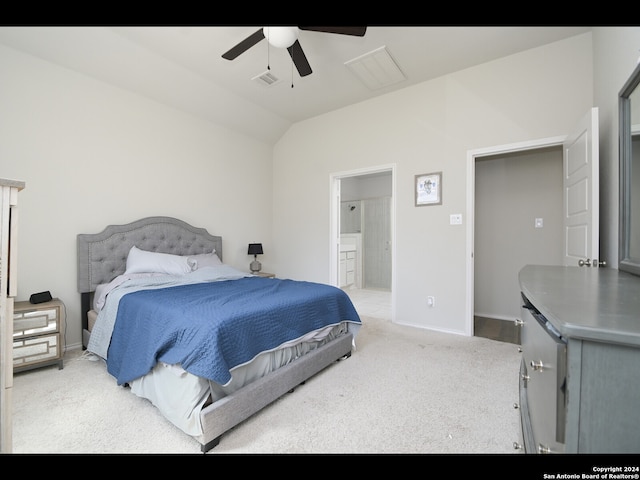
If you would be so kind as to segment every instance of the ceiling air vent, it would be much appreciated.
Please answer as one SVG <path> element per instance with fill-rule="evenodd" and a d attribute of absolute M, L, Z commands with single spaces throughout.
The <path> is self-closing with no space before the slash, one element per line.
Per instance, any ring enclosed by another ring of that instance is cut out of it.
<path fill-rule="evenodd" d="M 264 86 L 271 86 L 281 81 L 269 71 L 266 71 L 252 78 L 252 80 Z"/>
<path fill-rule="evenodd" d="M 386 48 L 386 45 L 346 62 L 345 64 L 369 89 L 374 90 L 384 87 L 406 80 L 406 77 Z"/>

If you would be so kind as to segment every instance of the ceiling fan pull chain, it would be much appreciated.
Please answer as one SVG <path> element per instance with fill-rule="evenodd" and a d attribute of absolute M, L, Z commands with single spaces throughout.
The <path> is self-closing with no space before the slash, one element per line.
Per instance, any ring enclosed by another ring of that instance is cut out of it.
<path fill-rule="evenodd" d="M 293 80 L 294 76 L 294 74 L 293 70 L 294 64 L 293 60 L 291 60 L 291 88 L 294 88 Z"/>
<path fill-rule="evenodd" d="M 269 34 L 269 30 L 267 30 L 267 69 L 270 70 L 270 51 Z"/>

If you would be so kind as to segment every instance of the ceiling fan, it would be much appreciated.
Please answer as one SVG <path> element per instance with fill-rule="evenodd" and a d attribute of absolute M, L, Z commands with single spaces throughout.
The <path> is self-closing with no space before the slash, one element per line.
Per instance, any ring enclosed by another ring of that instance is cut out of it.
<path fill-rule="evenodd" d="M 358 36 L 364 36 L 367 27 L 347 26 L 320 26 L 316 27 L 310 26 L 300 26 L 296 27 L 265 27 L 261 28 L 249 36 L 222 55 L 222 59 L 233 60 L 265 38 L 267 38 L 270 45 L 279 48 L 287 48 L 288 51 L 301 77 L 311 74 L 312 70 L 298 39 L 299 30 L 303 30 L 345 35 Z"/>

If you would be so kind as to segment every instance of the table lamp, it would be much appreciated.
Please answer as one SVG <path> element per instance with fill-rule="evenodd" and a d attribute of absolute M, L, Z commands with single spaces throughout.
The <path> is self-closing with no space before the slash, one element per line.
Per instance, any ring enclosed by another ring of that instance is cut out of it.
<path fill-rule="evenodd" d="M 261 263 L 257 259 L 257 255 L 263 254 L 263 248 L 261 243 L 250 243 L 248 246 L 248 255 L 254 255 L 254 260 L 250 264 L 250 269 L 252 273 L 258 273 L 261 269 Z"/>

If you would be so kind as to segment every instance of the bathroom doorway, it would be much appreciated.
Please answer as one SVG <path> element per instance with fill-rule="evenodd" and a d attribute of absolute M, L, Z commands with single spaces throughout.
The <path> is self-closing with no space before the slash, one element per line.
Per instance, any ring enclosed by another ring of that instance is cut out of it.
<path fill-rule="evenodd" d="M 392 292 L 394 281 L 393 269 L 394 249 L 394 165 L 369 169 L 332 174 L 332 229 L 331 276 L 336 285 L 346 289 L 368 289 Z"/>

